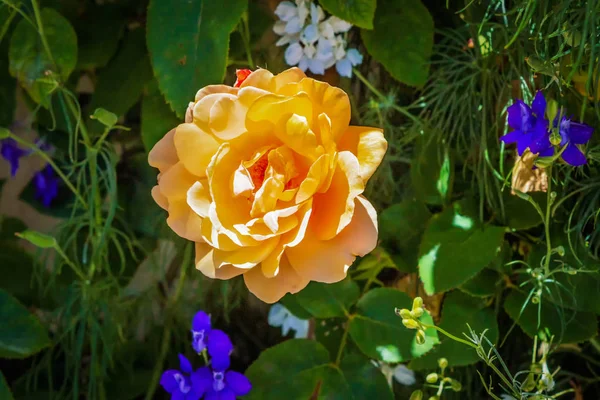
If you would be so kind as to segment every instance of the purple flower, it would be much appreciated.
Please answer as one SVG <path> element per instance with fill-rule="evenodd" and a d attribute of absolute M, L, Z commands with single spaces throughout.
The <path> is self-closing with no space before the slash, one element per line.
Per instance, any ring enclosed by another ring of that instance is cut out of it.
<path fill-rule="evenodd" d="M 194 389 L 190 375 L 193 372 L 191 363 L 186 357 L 179 353 L 180 365 L 181 370 L 168 370 L 163 373 L 160 380 L 160 383 L 167 392 L 171 394 L 171 400 L 199 400 L 202 396 L 203 393 L 199 393 Z"/>
<path fill-rule="evenodd" d="M 248 378 L 239 372 L 222 370 L 215 370 L 213 365 L 213 368 L 207 367 L 203 367 L 194 372 L 191 377 L 193 389 L 196 393 L 203 395 L 205 400 L 235 400 L 237 396 L 243 396 L 250 392 L 252 386 Z"/>
<path fill-rule="evenodd" d="M 36 198 L 40 199 L 45 207 L 49 207 L 51 202 L 58 195 L 58 186 L 60 181 L 50 164 L 47 164 L 43 169 L 34 175 L 33 180 L 36 192 Z"/>
<path fill-rule="evenodd" d="M 20 148 L 15 140 L 11 138 L 7 138 L 0 142 L 0 153 L 3 158 L 9 162 L 11 169 L 11 176 L 14 177 L 19 169 L 19 162 L 20 158 L 28 154 L 27 151 Z"/>
<path fill-rule="evenodd" d="M 520 99 L 508 108 L 508 124 L 513 130 L 499 139 L 508 144 L 515 143 L 517 144 L 518 155 L 522 155 L 528 147 L 532 153 L 537 153 L 543 157 L 553 156 L 554 151 L 549 139 L 548 121 L 545 117 L 546 101 L 541 91 L 537 91 L 531 107 L 530 107 Z"/>
<path fill-rule="evenodd" d="M 560 123 L 559 132 L 561 140 L 560 143 L 561 148 L 567 145 L 561 156 L 564 161 L 573 166 L 580 166 L 586 164 L 587 160 L 584 154 L 576 145 L 582 145 L 587 143 L 591 138 L 594 129 L 586 124 L 574 122 L 564 116 Z M 557 124 L 555 121 L 555 127 Z"/>
<path fill-rule="evenodd" d="M 192 323 L 192 347 L 197 353 L 201 353 L 207 346 L 208 336 L 211 330 L 211 323 L 210 316 L 203 311 L 198 311 L 193 318 Z"/>

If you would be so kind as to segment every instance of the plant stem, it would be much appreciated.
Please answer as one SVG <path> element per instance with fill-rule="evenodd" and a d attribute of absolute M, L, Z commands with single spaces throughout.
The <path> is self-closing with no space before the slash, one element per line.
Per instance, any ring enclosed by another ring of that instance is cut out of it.
<path fill-rule="evenodd" d="M 552 195 L 551 197 L 552 189 L 552 168 L 550 165 L 547 170 L 548 179 L 547 198 L 547 202 L 546 213 L 544 222 L 545 228 L 545 232 L 547 247 L 547 251 L 545 260 L 544 265 L 545 274 L 547 277 L 550 273 L 550 261 L 552 250 L 550 234 L 550 220 L 552 201 Z"/>
<path fill-rule="evenodd" d="M 31 2 L 33 9 L 38 31 L 45 51 L 50 61 L 55 69 L 57 69 L 57 66 L 55 62 L 49 46 L 47 40 L 45 36 L 44 29 L 42 22 L 41 15 L 39 8 L 38 1 L 36 0 L 32 0 Z M 58 69 L 56 72 L 59 73 Z"/>
<path fill-rule="evenodd" d="M 353 317 L 351 315 L 350 317 L 346 322 L 345 330 L 344 331 L 340 344 L 336 358 L 335 363 L 335 365 L 339 365 L 341 361 L 344 349 L 346 344 L 349 331 L 349 329 L 350 323 Z"/>
<path fill-rule="evenodd" d="M 172 333 L 173 317 L 170 313 L 171 309 L 174 304 L 177 304 L 181 295 L 187 271 L 187 267 L 191 257 L 191 246 L 187 245 L 185 248 L 179 276 L 173 296 L 169 298 L 166 308 L 167 314 L 161 346 L 160 352 L 154 369 L 152 378 L 145 396 L 145 400 L 151 400 L 155 394 L 160 378 L 165 360 L 170 346 L 170 342 Z"/>
<path fill-rule="evenodd" d="M 41 157 L 45 161 L 52 167 L 57 174 L 64 182 L 67 187 L 72 191 L 75 196 L 81 203 L 85 209 L 87 209 L 87 205 L 85 201 L 81 195 L 69 180 L 48 155 L 34 144 L 13 134 L 11 131 L 8 136 L 17 142 L 25 146 Z"/>
<path fill-rule="evenodd" d="M 457 337 L 449 333 L 443 329 L 438 327 L 434 325 L 430 325 L 421 323 L 423 327 L 428 328 L 426 329 L 432 328 L 438 331 L 451 339 L 469 346 L 477 350 L 478 346 L 466 340 Z"/>
<path fill-rule="evenodd" d="M 77 275 L 82 281 L 86 281 L 88 279 L 87 278 L 83 273 L 68 257 L 64 252 L 60 246 L 56 245 L 54 248 L 57 253 L 62 257 L 65 262 Z"/>

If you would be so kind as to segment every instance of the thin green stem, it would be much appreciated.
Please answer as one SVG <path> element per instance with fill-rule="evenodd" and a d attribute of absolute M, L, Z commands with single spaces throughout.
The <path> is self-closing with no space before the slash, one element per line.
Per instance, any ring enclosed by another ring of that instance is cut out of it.
<path fill-rule="evenodd" d="M 45 161 L 52 167 L 59 177 L 63 180 L 65 184 L 73 193 L 78 201 L 80 201 L 84 208 L 87 209 L 87 205 L 85 201 L 81 195 L 69 180 L 48 155 L 34 144 L 13 134 L 11 131 L 8 136 L 17 142 L 25 146 L 41 157 Z"/>
<path fill-rule="evenodd" d="M 550 232 L 550 225 L 551 221 L 550 218 L 551 214 L 552 198 L 552 168 L 550 165 L 547 170 L 548 179 L 547 198 L 547 203 L 545 219 L 544 220 L 547 249 L 546 257 L 544 261 L 544 269 L 547 277 L 550 273 L 550 262 L 552 251 Z"/>
<path fill-rule="evenodd" d="M 475 349 L 479 348 L 478 347 L 477 345 L 468 341 L 455 336 L 451 334 L 443 329 L 438 327 L 439 326 L 425 324 L 421 323 L 421 325 L 427 329 L 432 328 L 438 331 L 453 340 L 464 344 Z"/>
<path fill-rule="evenodd" d="M 348 332 L 349 334 L 349 328 L 352 317 L 353 316 L 351 316 L 346 323 L 345 329 L 343 335 L 341 339 L 336 358 L 335 363 L 335 365 L 340 365 L 341 360 L 343 355 L 343 351 L 347 342 Z"/>
<path fill-rule="evenodd" d="M 156 392 L 160 378 L 163 369 L 163 365 L 170 347 L 170 343 L 174 319 L 169 313 L 165 324 L 162 342 L 160 351 L 150 384 L 146 393 L 145 400 L 151 400 Z M 184 255 L 180 270 L 179 276 L 173 296 L 169 298 L 167 306 L 167 311 L 170 311 L 173 305 L 177 304 L 182 293 L 187 271 L 187 266 L 191 258 L 191 246 L 187 245 L 184 251 Z"/>
<path fill-rule="evenodd" d="M 248 20 L 248 14 L 247 11 L 242 19 L 242 30 L 239 32 L 242 33 L 245 50 L 248 64 L 251 69 L 255 69 L 255 65 L 253 61 L 250 43 L 250 36 Z"/>
<path fill-rule="evenodd" d="M 45 51 L 50 61 L 56 70 L 56 64 L 54 60 L 53 56 L 46 38 L 45 35 L 39 7 L 37 0 L 32 0 L 31 2 L 33 9 L 38 31 Z M 60 71 L 54 71 L 58 73 Z"/>

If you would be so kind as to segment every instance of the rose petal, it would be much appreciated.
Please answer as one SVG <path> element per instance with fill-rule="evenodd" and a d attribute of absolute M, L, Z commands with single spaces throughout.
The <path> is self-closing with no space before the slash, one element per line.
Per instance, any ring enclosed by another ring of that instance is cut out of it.
<path fill-rule="evenodd" d="M 211 246 L 203 243 L 195 243 L 195 260 L 196 268 L 206 276 L 213 279 L 220 279 L 227 280 L 244 273 L 246 270 L 229 265 L 224 265 L 217 269 L 215 266 L 213 259 L 213 250 Z"/>
<path fill-rule="evenodd" d="M 250 292 L 263 301 L 271 304 L 276 302 L 280 299 L 287 293 L 296 293 L 304 288 L 308 284 L 309 280 L 301 277 L 291 266 L 285 257 L 283 257 L 280 264 L 279 274 L 271 279 L 264 276 L 260 267 L 255 267 L 251 269 L 244 274 L 244 281 Z"/>
<path fill-rule="evenodd" d="M 182 199 L 182 200 L 169 201 L 167 224 L 175 233 L 184 238 L 196 242 L 203 242 L 202 229 L 203 220 L 194 212 L 187 203 L 187 201 Z"/>
<path fill-rule="evenodd" d="M 151 193 L 152 196 L 155 201 L 159 206 L 165 210 L 168 210 L 168 199 L 162 194 L 158 185 L 157 185 L 152 188 Z"/>
<path fill-rule="evenodd" d="M 169 131 L 163 138 L 158 141 L 149 153 L 148 158 L 149 165 L 153 167 L 158 168 L 161 173 L 165 171 L 179 161 L 174 143 L 174 137 L 176 129 L 174 128 Z"/>
<path fill-rule="evenodd" d="M 201 217 L 205 218 L 208 216 L 208 212 L 211 201 L 207 181 L 201 182 L 197 180 L 190 188 L 187 193 L 187 202 L 191 209 L 197 214 Z"/>
<path fill-rule="evenodd" d="M 175 146 L 177 150 L 177 155 L 188 171 L 197 176 L 202 177 L 206 176 L 206 169 L 212 157 L 219 148 L 219 144 L 216 139 L 193 123 L 189 123 L 179 125 L 176 130 L 174 138 Z"/>
<path fill-rule="evenodd" d="M 380 164 L 387 150 L 387 142 L 384 137 L 382 129 L 356 126 L 350 126 L 338 142 L 338 151 L 349 151 L 356 155 L 360 166 L 360 174 L 365 184 Z"/>
<path fill-rule="evenodd" d="M 337 282 L 345 278 L 348 269 L 357 256 L 364 256 L 375 248 L 377 244 L 377 215 L 372 205 L 364 197 L 360 196 L 355 199 L 355 211 L 351 223 L 338 235 L 332 239 L 327 241 L 318 240 L 314 231 L 317 227 L 312 227 L 297 246 L 287 248 L 285 254 L 296 272 L 305 279 L 328 283 Z"/>

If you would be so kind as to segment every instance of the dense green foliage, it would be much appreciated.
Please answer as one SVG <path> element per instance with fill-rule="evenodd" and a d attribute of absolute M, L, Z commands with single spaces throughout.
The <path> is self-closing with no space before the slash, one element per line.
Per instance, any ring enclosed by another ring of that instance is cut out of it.
<path fill-rule="evenodd" d="M 112 0 L 0 0 L 0 139 L 10 138 L 52 167 L 60 180 L 57 196 L 47 208 L 37 196 L 33 180 L 23 189 L 19 198 L 43 214 L 59 218 L 58 224 L 44 234 L 29 230 L 18 218 L 0 214 L 0 399 L 111 399 L 164 398 L 159 382 L 163 370 L 177 366 L 177 353 L 189 354 L 189 320 L 199 308 L 211 313 L 214 325 L 228 332 L 235 344 L 232 364 L 254 383 L 248 399 L 408 399 L 417 389 L 440 399 L 500 399 L 501 393 L 524 399 L 600 399 L 600 340 L 597 333 L 600 310 L 600 102 L 600 2 L 596 0 L 435 1 L 431 0 L 318 0 L 325 11 L 355 25 L 345 38 L 365 56 L 350 78 L 340 78 L 333 68 L 319 78 L 343 88 L 351 98 L 354 124 L 381 127 L 389 144 L 388 153 L 365 191 L 379 212 L 379 247 L 352 265 L 345 280 L 332 284 L 311 282 L 303 291 L 280 300 L 294 316 L 311 320 L 309 339 L 291 339 L 267 324 L 268 307 L 249 294 L 239 277 L 225 281 L 210 280 L 194 269 L 193 244 L 178 237 L 166 226 L 164 214 L 149 194 L 157 176 L 146 160 L 149 149 L 182 119 L 197 90 L 208 84 L 234 84 L 236 68 L 264 67 L 276 73 L 286 69 L 283 47 L 275 47 L 276 0 Z M 498 139 L 509 131 L 506 109 L 518 98 L 530 104 L 537 89 L 562 113 L 596 129 L 584 150 L 588 164 L 575 168 L 555 158 L 545 169 L 549 176 L 547 192 L 510 193 L 517 153 Z M 416 372 L 417 383 L 407 386 L 392 380 L 390 371 L 400 362 Z M 415 296 L 424 297 L 426 313 L 414 319 L 396 316 L 395 309 L 411 310 Z M 19 134 L 23 127 L 36 133 L 52 150 Z M 26 117 L 17 117 L 16 107 L 26 108 Z"/>

